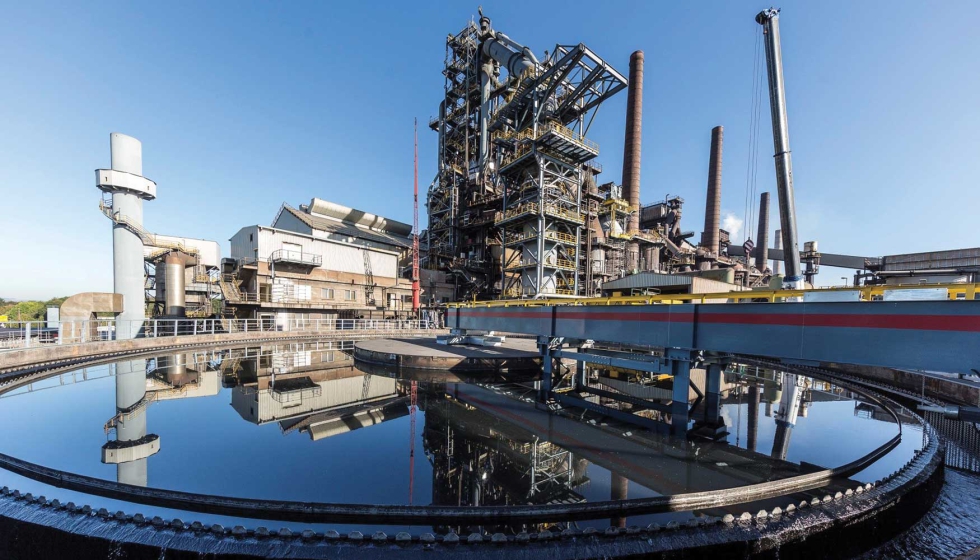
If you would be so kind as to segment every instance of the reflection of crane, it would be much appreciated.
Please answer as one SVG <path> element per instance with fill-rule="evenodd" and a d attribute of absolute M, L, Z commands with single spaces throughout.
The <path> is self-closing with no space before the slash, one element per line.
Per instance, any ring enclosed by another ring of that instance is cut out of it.
<path fill-rule="evenodd" d="M 410 384 L 410 403 L 409 407 L 410 417 L 410 437 L 409 470 L 409 505 L 412 505 L 413 500 L 414 466 L 416 427 L 417 397 L 417 381 L 413 380 Z"/>

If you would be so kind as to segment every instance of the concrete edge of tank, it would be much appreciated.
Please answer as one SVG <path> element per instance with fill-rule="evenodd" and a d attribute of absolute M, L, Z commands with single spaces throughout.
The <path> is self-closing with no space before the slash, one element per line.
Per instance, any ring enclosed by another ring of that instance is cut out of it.
<path fill-rule="evenodd" d="M 397 535 L 354 535 L 306 531 L 281 533 L 260 528 L 210 526 L 74 506 L 27 495 L 16 495 L 9 490 L 0 497 L 0 557 L 58 557 L 67 549 L 78 559 L 121 557 L 137 559 L 286 557 L 293 558 L 427 558 L 477 553 L 482 558 L 622 558 L 655 554 L 658 558 L 679 558 L 709 554 L 716 558 L 844 558 L 866 551 L 907 529 L 926 513 L 937 497 L 943 482 L 942 454 L 935 453 L 914 472 L 907 472 L 865 493 L 861 498 L 840 497 L 790 513 L 752 515 L 750 520 L 677 526 L 618 529 L 592 533 L 532 533 L 526 540 L 510 536 L 498 542 L 489 534 L 473 540 L 462 534 L 456 543 L 442 536 L 425 539 L 417 535 L 401 541 Z"/>

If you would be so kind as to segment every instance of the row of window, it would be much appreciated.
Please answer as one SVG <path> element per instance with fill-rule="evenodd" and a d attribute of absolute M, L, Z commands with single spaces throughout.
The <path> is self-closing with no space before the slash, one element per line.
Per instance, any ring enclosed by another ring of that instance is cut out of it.
<path fill-rule="evenodd" d="M 345 290 L 347 289 L 341 291 L 341 296 L 344 301 L 357 301 L 357 290 Z M 332 288 L 321 288 L 321 299 L 327 300 L 331 300 L 335 299 L 335 290 Z"/>

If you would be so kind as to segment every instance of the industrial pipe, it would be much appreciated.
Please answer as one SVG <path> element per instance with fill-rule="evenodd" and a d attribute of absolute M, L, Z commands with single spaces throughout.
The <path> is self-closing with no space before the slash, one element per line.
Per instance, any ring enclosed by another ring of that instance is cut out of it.
<path fill-rule="evenodd" d="M 185 261 L 179 253 L 174 252 L 169 254 L 165 258 L 165 284 L 164 288 L 165 296 L 165 315 L 173 317 L 184 317 L 186 313 Z"/>
<path fill-rule="evenodd" d="M 627 233 L 632 236 L 639 232 L 641 151 L 642 145 L 642 109 L 644 52 L 638 49 L 630 56 L 629 75 L 622 183 L 623 187 L 623 196 L 629 203 L 631 213 L 627 225 Z M 639 248 L 636 242 L 631 241 L 627 248 L 627 268 L 632 271 L 638 269 L 639 259 Z"/>
<path fill-rule="evenodd" d="M 724 126 L 717 126 L 712 129 L 710 147 L 707 190 L 705 213 L 704 230 L 702 234 L 702 246 L 716 258 L 719 253 L 720 235 L 719 231 L 720 227 L 721 190 L 723 143 Z M 710 267 L 710 262 L 704 262 L 700 269 L 705 270 Z"/>
<path fill-rule="evenodd" d="M 782 288 L 789 289 L 799 289 L 803 287 L 803 280 L 800 263 L 793 184 L 791 153 L 789 141 L 788 126 L 779 27 L 779 13 L 777 9 L 770 8 L 759 13 L 756 17 L 756 22 L 763 26 L 774 145 L 774 157 L 783 247 L 786 272 Z"/>
<path fill-rule="evenodd" d="M 768 258 L 768 238 L 770 207 L 770 196 L 769 192 L 762 192 L 760 199 L 759 218 L 757 236 L 757 242 L 758 252 L 756 255 L 755 266 L 760 272 L 764 272 L 768 268 L 767 264 Z"/>

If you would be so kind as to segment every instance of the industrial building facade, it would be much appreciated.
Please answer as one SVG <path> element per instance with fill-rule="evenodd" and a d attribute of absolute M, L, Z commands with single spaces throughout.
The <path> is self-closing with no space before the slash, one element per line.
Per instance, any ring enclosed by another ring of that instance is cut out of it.
<path fill-rule="evenodd" d="M 284 203 L 270 227 L 255 225 L 242 228 L 230 240 L 232 257 L 223 263 L 221 284 L 225 299 L 225 316 L 261 319 L 281 326 L 306 321 L 359 318 L 375 319 L 408 317 L 411 312 L 411 281 L 402 273 L 410 259 L 411 226 L 314 197 L 310 203 L 296 208 Z M 434 303 L 448 301 L 453 287 L 429 278 L 423 285 L 423 302 Z"/>

